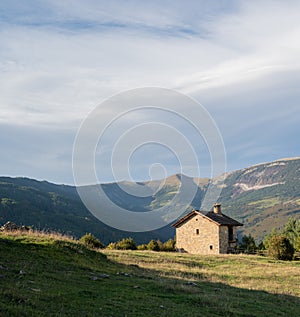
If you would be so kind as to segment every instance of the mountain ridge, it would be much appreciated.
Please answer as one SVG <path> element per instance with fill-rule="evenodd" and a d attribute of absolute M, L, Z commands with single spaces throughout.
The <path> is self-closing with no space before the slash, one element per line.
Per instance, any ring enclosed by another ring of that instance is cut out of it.
<path fill-rule="evenodd" d="M 180 190 L 183 178 L 187 186 L 196 192 L 195 196 L 186 212 L 195 209 L 199 209 L 209 186 L 214 186 L 222 190 L 221 195 L 218 200 L 222 205 L 224 213 L 244 223 L 244 226 L 241 233 L 253 235 L 257 240 L 261 239 L 274 227 L 281 228 L 290 216 L 300 218 L 300 158 L 293 157 L 255 165 L 235 171 L 226 173 L 225 178 L 219 177 L 213 179 L 192 177 L 181 174 L 174 174 L 162 180 L 147 181 L 134 183 L 126 181 L 111 183 L 100 184 L 107 196 L 118 205 L 125 209 L 135 211 L 147 211 L 166 206 L 172 211 L 175 207 L 171 204 Z M 104 224 L 92 215 L 82 203 L 75 187 L 71 185 L 58 184 L 21 177 L 14 178 L 6 177 L 0 177 L 0 224 L 10 220 L 20 224 L 30 225 L 51 230 L 57 230 L 78 236 L 90 231 L 106 243 L 130 235 L 142 242 L 146 242 L 149 238 L 156 238 L 164 240 L 174 236 L 174 230 L 168 225 L 161 229 L 145 233 L 131 233 L 119 231 Z M 145 191 L 146 197 L 134 197 L 138 190 Z M 100 185 L 91 185 L 89 188 Z"/>

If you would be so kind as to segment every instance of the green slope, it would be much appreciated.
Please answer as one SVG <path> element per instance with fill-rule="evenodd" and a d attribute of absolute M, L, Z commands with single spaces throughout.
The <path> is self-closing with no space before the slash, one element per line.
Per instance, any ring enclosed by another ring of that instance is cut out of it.
<path fill-rule="evenodd" d="M 173 236 L 172 228 L 167 227 L 155 231 L 143 233 L 131 233 L 117 230 L 106 225 L 93 216 L 85 207 L 81 201 L 78 195 L 75 187 L 69 186 L 52 184 L 44 181 L 42 182 L 26 178 L 18 178 L 0 177 L 0 225 L 8 221 L 12 221 L 19 225 L 29 225 L 41 230 L 50 231 L 57 231 L 77 237 L 81 236 L 88 232 L 90 232 L 97 236 L 103 243 L 107 244 L 125 237 L 132 236 L 139 243 L 145 243 L 152 239 L 157 239 L 166 240 L 169 236 Z M 119 188 L 116 184 L 111 184 L 107 185 L 103 185 L 113 200 L 116 196 L 121 204 L 126 202 L 126 208 L 137 205 L 136 199 L 132 202 Z M 140 210 L 146 209 L 140 201 Z"/>
<path fill-rule="evenodd" d="M 144 243 L 152 239 L 166 240 L 174 237 L 175 232 L 169 225 L 159 230 L 143 233 L 133 233 L 123 232 L 109 227 L 98 220 L 87 210 L 80 200 L 75 187 L 48 183 L 24 178 L 16 178 L 0 177 L 0 224 L 10 220 L 19 224 L 32 225 L 38 228 L 56 230 L 79 237 L 89 231 L 105 243 L 125 237 L 131 236 L 139 243 Z M 250 234 L 260 241 L 273 227 L 282 228 L 290 216 L 300 219 L 300 159 L 296 158 L 261 164 L 230 173 L 229 172 L 223 185 L 216 179 L 211 182 L 216 186 L 222 186 L 222 191 L 220 199 L 224 213 L 242 222 L 244 225 L 239 233 Z M 163 207 L 172 212 L 181 206 L 182 202 L 177 199 L 176 195 L 180 190 L 180 186 L 183 179 L 186 185 L 185 191 L 195 190 L 196 194 L 188 211 L 194 208 L 199 209 L 210 179 L 202 179 L 198 180 L 182 175 L 174 175 L 161 182 L 159 181 L 134 183 L 128 182 L 105 184 L 101 185 L 107 196 L 116 204 L 125 209 L 137 212 L 143 212 Z M 149 191 L 148 197 L 139 197 L 133 193 L 137 193 L 143 188 Z M 86 190 L 95 190 L 95 186 L 89 186 Z M 104 208 L 100 202 L 99 209 Z"/>
<path fill-rule="evenodd" d="M 227 176 L 220 200 L 223 205 L 224 212 L 240 220 L 244 225 L 243 230 L 245 234 L 251 234 L 258 239 L 262 239 L 273 227 L 282 228 L 287 221 L 289 217 L 300 218 L 300 159 L 286 159 L 274 162 L 261 164 L 231 173 Z"/>
<path fill-rule="evenodd" d="M 206 257 L 138 251 L 134 252 L 105 252 L 105 254 L 87 249 L 75 241 L 43 235 L 14 235 L 1 233 L 0 241 L 0 317 L 26 316 L 123 316 L 246 316 L 298 316 L 300 302 L 298 290 L 295 285 L 299 284 L 299 263 L 293 262 L 284 263 L 258 257 L 244 256 Z M 264 285 L 266 268 L 277 276 L 272 285 L 268 282 Z M 247 279 L 243 280 L 236 273 L 238 269 L 246 273 Z M 285 273 L 289 271 L 289 279 L 285 278 Z M 222 273 L 219 278 L 215 277 L 218 272 Z M 261 290 L 252 290 L 257 287 Z"/>

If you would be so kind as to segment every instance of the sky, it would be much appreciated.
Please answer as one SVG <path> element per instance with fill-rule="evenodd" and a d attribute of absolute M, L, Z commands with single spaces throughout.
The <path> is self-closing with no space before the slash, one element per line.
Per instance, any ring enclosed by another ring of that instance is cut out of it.
<path fill-rule="evenodd" d="M 122 106 L 110 108 L 104 103 L 112 97 L 125 91 L 143 87 L 162 87 L 187 95 L 207 110 L 222 138 L 226 154 L 226 171 L 232 171 L 259 163 L 287 157 L 299 156 L 300 94 L 300 1 L 281 1 L 224 1 L 98 1 L 94 0 L 80 1 L 63 0 L 40 1 L 2 0 L 0 4 L 0 140 L 2 149 L 0 159 L 0 176 L 22 176 L 59 183 L 73 184 L 72 155 L 76 136 L 85 119 L 98 107 L 99 111 L 99 125 L 108 124 L 106 113 L 113 110 L 116 116 L 123 113 Z M 127 168 L 131 180 L 142 180 L 167 176 L 181 172 L 190 176 L 210 177 L 212 173 L 210 145 L 183 120 L 166 113 L 145 110 L 123 115 L 110 126 L 111 130 L 96 147 L 95 154 L 96 168 L 99 180 L 106 182 L 123 179 L 109 171 L 112 148 L 121 152 L 123 135 L 130 135 L 131 128 L 141 125 L 136 134 L 146 135 L 147 127 L 157 132 L 132 152 L 127 160 L 119 153 L 114 162 L 118 168 Z M 186 141 L 179 136 L 185 137 L 195 148 L 195 153 L 200 169 L 199 176 L 193 160 L 187 160 L 186 146 L 176 146 L 176 153 L 167 145 L 156 142 L 160 130 L 149 126 L 149 122 L 171 127 L 169 131 L 179 132 L 178 145 Z M 182 113 L 187 110 L 182 103 Z"/>

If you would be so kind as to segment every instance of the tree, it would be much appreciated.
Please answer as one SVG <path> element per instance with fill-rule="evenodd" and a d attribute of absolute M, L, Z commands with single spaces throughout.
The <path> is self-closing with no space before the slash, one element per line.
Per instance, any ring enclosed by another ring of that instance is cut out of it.
<path fill-rule="evenodd" d="M 251 235 L 247 236 L 246 235 L 242 237 L 241 245 L 240 243 L 239 248 L 242 252 L 247 253 L 256 253 L 254 252 L 258 249 L 257 248 L 254 238 Z"/>
<path fill-rule="evenodd" d="M 300 236 L 300 220 L 296 220 L 295 218 L 291 217 L 286 224 L 282 232 L 283 235 L 289 239 L 295 249 L 297 249 L 297 241 Z"/>
<path fill-rule="evenodd" d="M 261 241 L 258 246 L 258 249 L 262 251 L 265 250 L 266 250 L 266 248 L 263 242 L 264 241 Z"/>
<path fill-rule="evenodd" d="M 263 242 L 264 247 L 267 249 L 269 249 L 270 242 L 273 237 L 278 235 L 277 229 L 275 228 L 273 228 L 271 232 L 268 234 L 266 236 Z"/>
<path fill-rule="evenodd" d="M 289 239 L 282 235 L 275 235 L 270 239 L 269 243 L 268 252 L 269 256 L 273 257 L 274 259 L 283 260 L 292 260 L 294 255 L 294 248 Z"/>

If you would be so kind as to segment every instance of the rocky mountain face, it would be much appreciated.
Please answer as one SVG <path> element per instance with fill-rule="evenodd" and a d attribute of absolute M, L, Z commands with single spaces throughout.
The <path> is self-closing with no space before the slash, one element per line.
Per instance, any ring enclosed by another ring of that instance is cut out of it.
<path fill-rule="evenodd" d="M 236 219 L 244 224 L 241 233 L 250 234 L 259 240 L 274 227 L 278 228 L 282 227 L 289 217 L 300 218 L 300 158 L 291 158 L 257 165 L 227 174 L 224 183 L 221 177 L 212 180 L 206 179 L 197 179 L 178 174 L 161 181 L 143 182 L 135 183 L 125 182 L 106 184 L 101 185 L 104 192 L 115 204 L 132 211 L 141 212 L 152 210 L 162 207 L 170 208 L 170 212 L 181 206 L 182 201 L 178 200 L 176 194 L 181 190 L 184 183 L 185 190 L 195 192 L 194 198 L 186 212 L 199 208 L 210 185 L 222 189 L 219 201 L 225 214 Z M 24 178 L 15 178 L 1 177 L 0 182 L 0 225 L 9 220 L 19 224 L 31 225 L 42 229 L 59 230 L 77 236 L 91 232 L 100 238 L 104 243 L 132 235 L 140 244 L 154 238 L 164 240 L 174 236 L 173 228 L 168 225 L 158 230 L 144 233 L 130 233 L 113 229 L 99 221 L 85 208 L 78 195 L 75 187 L 48 183 Z M 88 187 L 88 190 L 94 190 L 96 185 Z M 138 195 L 139 191 L 142 191 L 148 195 Z"/>
<path fill-rule="evenodd" d="M 231 216 L 236 218 L 244 224 L 243 230 L 245 234 L 252 234 L 255 238 L 260 239 L 274 227 L 281 228 L 290 217 L 300 218 L 300 158 L 291 158 L 289 159 L 284 159 L 269 163 L 264 163 L 227 174 L 220 200 L 223 205 L 224 211 Z"/>

